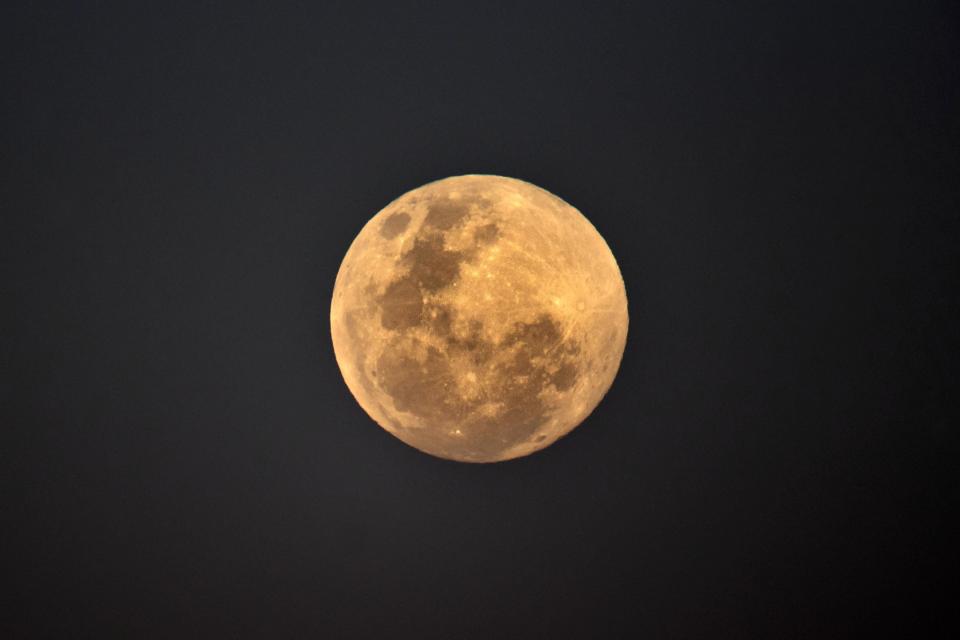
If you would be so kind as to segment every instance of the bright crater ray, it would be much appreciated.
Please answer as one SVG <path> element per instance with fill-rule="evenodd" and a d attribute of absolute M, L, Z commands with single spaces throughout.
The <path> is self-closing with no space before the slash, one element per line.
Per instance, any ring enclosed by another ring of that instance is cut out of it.
<path fill-rule="evenodd" d="M 370 219 L 351 245 L 338 272 L 331 307 L 331 329 L 336 358 L 346 383 L 361 406 L 380 426 L 411 446 L 438 457 L 468 462 L 491 462 L 524 456 L 547 446 L 580 424 L 602 399 L 615 377 L 624 349 L 628 325 L 627 304 L 622 277 L 610 249 L 591 223 L 566 202 L 532 184 L 501 176 L 469 175 L 439 180 L 404 194 Z"/>

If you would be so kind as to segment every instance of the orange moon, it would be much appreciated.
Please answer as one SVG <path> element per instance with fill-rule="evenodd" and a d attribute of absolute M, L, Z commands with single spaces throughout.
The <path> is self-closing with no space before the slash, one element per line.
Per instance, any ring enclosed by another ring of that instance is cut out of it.
<path fill-rule="evenodd" d="M 611 250 L 592 224 L 576 209 L 549 192 L 521 180 L 491 175 L 465 175 L 438 180 L 403 194 L 370 219 L 349 247 L 336 278 L 330 313 L 333 347 L 345 383 L 363 409 L 384 429 L 412 447 L 437 457 L 466 462 L 495 462 L 524 456 L 546 447 L 579 425 L 595 408 L 613 383 L 623 354 L 628 326 L 627 302 L 623 279 Z"/>

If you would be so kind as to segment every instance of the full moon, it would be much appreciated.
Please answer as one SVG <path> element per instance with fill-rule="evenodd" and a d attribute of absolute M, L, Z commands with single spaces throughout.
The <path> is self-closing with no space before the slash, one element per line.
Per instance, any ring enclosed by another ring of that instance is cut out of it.
<path fill-rule="evenodd" d="M 595 408 L 612 385 L 624 351 L 628 325 L 627 301 L 622 277 L 612 252 L 597 230 L 577 209 L 545 190 L 521 180 L 491 175 L 467 175 L 441 179 L 405 193 L 370 219 L 352 243 L 340 267 L 333 292 L 330 315 L 334 352 L 345 382 L 362 408 L 384 429 L 414 448 L 438 457 L 466 462 L 495 462 L 524 456 L 546 447 L 579 425 Z"/>

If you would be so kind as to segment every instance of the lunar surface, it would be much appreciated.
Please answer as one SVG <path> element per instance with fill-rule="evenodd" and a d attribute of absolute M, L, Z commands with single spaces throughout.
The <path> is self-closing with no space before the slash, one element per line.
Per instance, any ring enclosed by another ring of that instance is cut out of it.
<path fill-rule="evenodd" d="M 548 446 L 583 422 L 612 385 L 624 350 L 628 324 L 627 301 L 622 277 L 611 251 L 599 233 L 580 212 L 556 196 L 527 182 L 499 176 L 465 175 L 437 181 L 408 192 L 384 208 L 367 223 L 351 245 L 338 272 L 331 307 L 331 329 L 336 358 L 349 389 L 366 412 L 384 429 L 412 447 L 439 457 L 466 462 L 493 462 L 524 456 Z"/>

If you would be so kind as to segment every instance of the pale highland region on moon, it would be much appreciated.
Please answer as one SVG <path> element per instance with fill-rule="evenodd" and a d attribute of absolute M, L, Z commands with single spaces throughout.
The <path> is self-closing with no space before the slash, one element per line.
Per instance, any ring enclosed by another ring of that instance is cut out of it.
<path fill-rule="evenodd" d="M 565 201 L 527 182 L 499 176 L 465 175 L 433 182 L 407 193 L 388 205 L 366 224 L 348 250 L 337 276 L 331 307 L 331 329 L 336 358 L 348 387 L 362 407 L 380 426 L 408 444 L 438 457 L 468 462 L 492 462 L 523 456 L 548 446 L 580 424 L 598 404 L 613 382 L 624 350 L 628 324 L 627 303 L 622 277 L 609 247 L 588 220 Z"/>

